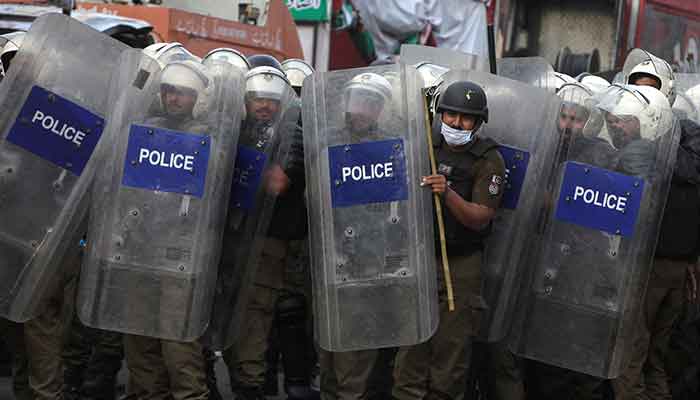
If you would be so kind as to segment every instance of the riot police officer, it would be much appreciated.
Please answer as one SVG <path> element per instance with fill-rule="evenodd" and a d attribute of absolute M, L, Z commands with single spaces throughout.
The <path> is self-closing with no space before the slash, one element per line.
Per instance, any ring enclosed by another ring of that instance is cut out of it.
<path fill-rule="evenodd" d="M 394 371 L 395 385 L 392 394 L 395 399 L 419 399 L 432 396 L 455 399 L 463 395 L 472 338 L 478 332 L 478 310 L 482 308 L 480 271 L 484 239 L 488 234 L 491 221 L 501 201 L 505 171 L 504 161 L 496 148 L 496 141 L 478 136 L 479 129 L 489 118 L 486 95 L 481 87 L 471 82 L 459 81 L 451 84 L 439 98 L 433 125 L 433 137 L 439 174 L 424 177 L 423 184 L 440 195 L 445 207 L 444 212 L 447 246 L 455 290 L 458 294 L 455 312 L 448 312 L 444 290 L 440 289 L 440 323 L 437 333 L 425 343 L 399 350 Z M 445 278 L 439 273 L 439 282 Z"/>
<path fill-rule="evenodd" d="M 681 137 L 677 155 L 676 166 L 665 208 L 652 271 L 642 309 L 642 321 L 631 352 L 629 364 L 613 385 L 618 398 L 625 399 L 643 395 L 653 398 L 670 398 L 669 377 L 666 371 L 666 360 L 673 327 L 682 314 L 684 301 L 683 289 L 687 279 L 694 279 L 697 269 L 697 257 L 700 246 L 700 193 L 699 189 L 700 179 L 700 158 L 698 154 L 697 137 L 700 133 L 698 125 L 684 117 L 680 122 L 681 128 Z M 674 72 L 668 63 L 640 49 L 635 49 L 629 55 L 624 69 L 625 82 L 629 84 L 654 87 L 666 96 L 671 106 L 675 103 L 676 96 Z"/>
<path fill-rule="evenodd" d="M 207 399 L 209 395 L 205 374 L 205 363 L 202 346 L 199 342 L 182 342 L 132 335 L 125 335 L 125 351 L 129 373 L 129 393 L 139 399 L 151 398 L 170 397 L 174 399 Z M 160 82 L 160 98 L 163 111 L 148 119 L 145 124 L 188 132 L 206 131 L 206 127 L 195 119 L 194 110 L 203 101 L 204 91 L 208 84 L 208 79 L 198 68 L 196 63 L 192 61 L 170 63 L 163 69 Z"/>

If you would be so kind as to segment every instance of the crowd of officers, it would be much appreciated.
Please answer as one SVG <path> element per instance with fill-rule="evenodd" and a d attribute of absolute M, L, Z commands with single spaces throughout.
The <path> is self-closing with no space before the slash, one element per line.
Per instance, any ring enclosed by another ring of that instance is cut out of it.
<path fill-rule="evenodd" d="M 213 365 L 222 357 L 229 371 L 232 392 L 240 399 L 262 399 L 277 392 L 277 367 L 284 367 L 284 390 L 289 399 L 463 399 L 472 398 L 505 399 L 593 399 L 606 397 L 620 399 L 671 399 L 667 365 L 671 336 L 690 300 L 697 298 L 696 264 L 700 202 L 698 170 L 674 178 L 644 309 L 644 320 L 635 343 L 632 361 L 621 377 L 612 382 L 518 358 L 503 344 L 480 345 L 472 343 L 479 329 L 478 298 L 481 290 L 482 230 L 490 224 L 499 207 L 504 190 L 505 166 L 495 141 L 479 135 L 479 128 L 497 115 L 489 116 L 487 95 L 481 87 L 471 82 L 454 82 L 442 92 L 434 112 L 442 119 L 433 124 L 433 137 L 439 173 L 424 176 L 421 184 L 439 195 L 446 209 L 447 245 L 454 289 L 459 294 L 455 312 L 448 312 L 443 273 L 438 271 L 440 323 L 437 333 L 425 343 L 404 348 L 331 353 L 315 347 L 311 337 L 310 288 L 302 164 L 282 171 L 272 180 L 280 194 L 249 301 L 242 340 L 220 355 L 196 342 L 182 343 L 97 330 L 81 324 L 73 309 L 82 249 L 77 245 L 63 263 L 63 279 L 57 283 L 40 316 L 22 325 L 0 320 L 0 337 L 12 355 L 13 392 L 18 399 L 115 399 L 119 393 L 117 375 L 125 360 L 128 373 L 127 399 L 216 399 L 220 396 Z M 303 79 L 314 71 L 300 59 L 281 62 L 268 55 L 243 56 L 233 49 L 217 49 L 205 57 L 226 59 L 251 74 L 260 68 L 272 68 L 283 74 L 299 94 Z M 161 95 L 165 106 L 191 115 L 198 88 L 174 88 L 163 83 Z M 630 74 L 627 84 L 653 87 L 670 97 L 674 78 L 642 67 Z M 367 73 L 351 87 L 390 98 L 392 86 L 383 76 Z M 685 152 L 692 167 L 700 156 L 695 147 L 700 127 L 684 119 L 681 152 Z M 559 121 L 561 131 L 576 135 L 585 121 L 564 106 Z M 246 104 L 249 113 L 263 119 L 279 107 L 273 99 L 257 99 Z M 11 67 L 11 58 L 22 37 L 14 37 L 0 55 L 4 71 Z M 169 49 L 162 43 L 144 51 L 156 58 Z M 382 112 L 379 103 L 372 112 Z"/>

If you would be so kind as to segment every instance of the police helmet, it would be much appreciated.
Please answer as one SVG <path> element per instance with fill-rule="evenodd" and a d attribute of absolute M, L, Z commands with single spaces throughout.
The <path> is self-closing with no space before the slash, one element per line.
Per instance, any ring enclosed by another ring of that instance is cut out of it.
<path fill-rule="evenodd" d="M 302 87 L 303 81 L 306 77 L 314 73 L 314 69 L 307 63 L 303 60 L 297 59 L 287 59 L 282 62 L 281 66 L 288 79 L 292 87 L 298 88 Z"/>
<path fill-rule="evenodd" d="M 669 104 L 675 103 L 675 76 L 669 63 L 642 49 L 633 49 L 628 56 L 623 69 L 625 84 L 633 84 L 638 79 L 645 76 L 654 78 L 659 84 L 659 89 L 668 99 Z"/>
<path fill-rule="evenodd" d="M 488 122 L 488 115 L 487 98 L 483 89 L 478 85 L 469 81 L 458 81 L 449 85 L 441 95 L 439 99 L 436 112 L 440 113 L 447 111 L 479 116 L 484 122 Z"/>
<path fill-rule="evenodd" d="M 345 85 L 344 90 L 346 96 L 355 93 L 360 93 L 366 95 L 370 95 L 379 98 L 384 102 L 390 101 L 392 97 L 392 87 L 389 81 L 384 77 L 378 74 L 369 72 L 371 73 L 362 73 L 354 77 Z"/>
<path fill-rule="evenodd" d="M 5 42 L 0 53 L 0 62 L 2 62 L 3 70 L 5 73 L 8 70 L 12 60 L 21 46 L 26 33 L 21 31 L 9 33 L 8 34 L 0 35 Z"/>
<path fill-rule="evenodd" d="M 245 56 L 238 50 L 231 48 L 219 48 L 212 50 L 203 58 L 203 62 L 205 65 L 215 61 L 226 62 L 240 69 L 245 72 L 249 71 L 251 67 Z"/>
<path fill-rule="evenodd" d="M 259 66 L 252 69 L 245 74 L 246 84 L 245 97 L 247 101 L 253 98 L 269 99 L 281 101 L 284 94 L 290 87 L 289 81 L 283 72 L 273 67 L 265 66 Z"/>
<path fill-rule="evenodd" d="M 283 72 L 282 66 L 278 60 L 272 56 L 265 54 L 256 54 L 248 57 L 247 60 L 250 66 L 250 69 L 255 69 L 253 68 L 264 66 L 271 67 Z"/>
<path fill-rule="evenodd" d="M 161 90 L 165 89 L 169 86 L 182 90 L 186 90 L 192 92 L 196 95 L 202 94 L 208 86 L 209 80 L 198 64 L 192 61 L 176 61 L 166 65 L 161 75 Z"/>

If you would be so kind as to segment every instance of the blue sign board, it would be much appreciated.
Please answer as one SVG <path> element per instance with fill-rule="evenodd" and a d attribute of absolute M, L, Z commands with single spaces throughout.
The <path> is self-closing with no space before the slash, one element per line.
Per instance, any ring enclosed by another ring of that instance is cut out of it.
<path fill-rule="evenodd" d="M 244 146 L 239 146 L 237 152 L 231 196 L 231 206 L 249 211 L 254 208 L 256 194 L 260 185 L 267 158 L 266 154 Z"/>
<path fill-rule="evenodd" d="M 513 147 L 501 145 L 498 149 L 505 163 L 506 171 L 505 188 L 502 199 L 501 208 L 510 209 L 516 209 L 524 183 L 530 159 L 530 153 Z"/>
<path fill-rule="evenodd" d="M 346 207 L 364 204 L 406 200 L 408 196 L 408 189 L 404 143 L 402 139 L 387 140 L 329 147 L 329 161 L 332 208 Z"/>
<path fill-rule="evenodd" d="M 211 138 L 207 136 L 138 125 L 131 125 L 122 182 L 126 186 L 158 191 L 186 194 L 202 198 L 206 181 L 210 150 Z"/>
<path fill-rule="evenodd" d="M 642 198 L 644 186 L 643 179 L 576 162 L 566 162 L 565 170 L 557 206 L 556 219 L 609 233 L 628 237 L 633 235 Z"/>
<path fill-rule="evenodd" d="M 38 86 L 33 86 L 28 96 L 7 136 L 8 141 L 79 176 L 81 175 L 99 141 L 104 128 L 104 119 L 77 104 Z"/>

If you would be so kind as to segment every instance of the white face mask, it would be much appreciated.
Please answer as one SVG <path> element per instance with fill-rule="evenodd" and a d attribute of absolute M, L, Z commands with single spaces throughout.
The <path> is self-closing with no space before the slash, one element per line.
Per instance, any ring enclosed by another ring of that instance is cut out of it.
<path fill-rule="evenodd" d="M 472 140 L 473 136 L 473 130 L 461 130 L 453 128 L 446 124 L 442 122 L 441 132 L 447 143 L 452 146 L 459 146 L 464 145 L 468 143 Z"/>

